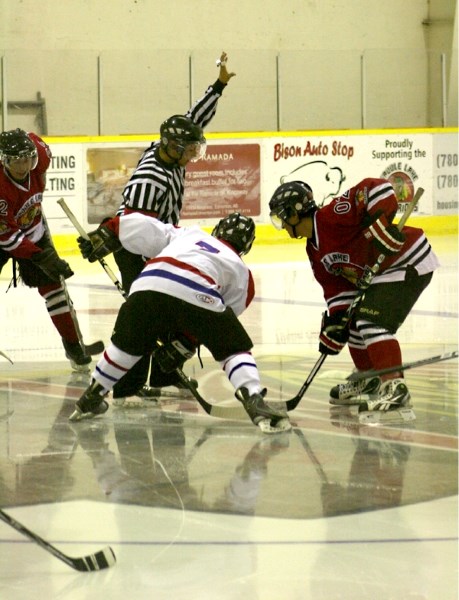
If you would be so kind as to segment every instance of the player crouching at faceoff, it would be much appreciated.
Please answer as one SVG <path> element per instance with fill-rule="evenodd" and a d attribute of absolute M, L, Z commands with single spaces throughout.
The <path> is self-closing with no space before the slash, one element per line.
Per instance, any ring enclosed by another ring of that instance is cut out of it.
<path fill-rule="evenodd" d="M 138 213 L 112 218 L 88 236 L 91 241 L 77 238 L 83 257 L 93 262 L 122 247 L 135 254 L 151 257 L 131 287 L 129 295 L 118 314 L 110 344 L 95 367 L 90 385 L 77 402 L 70 420 L 76 421 L 102 414 L 108 410 L 107 394 L 122 377 L 136 366 L 141 357 L 155 352 L 157 362 L 165 372 L 171 372 L 193 355 L 197 346 L 202 343 L 221 365 L 253 423 L 269 433 L 288 430 L 291 426 L 285 412 L 276 410 L 263 401 L 266 392 L 261 385 L 257 365 L 250 351 L 253 344 L 238 318 L 254 297 L 254 284 L 252 274 L 240 257 L 249 252 L 255 237 L 255 224 L 251 218 L 234 213 L 219 221 L 210 235 L 197 227 L 177 227 Z M 157 341 L 164 344 L 158 348 Z"/>
<path fill-rule="evenodd" d="M 319 350 L 322 354 L 337 355 L 347 343 L 355 367 L 358 371 L 375 370 L 402 365 L 401 350 L 395 334 L 408 315 L 420 295 L 430 282 L 433 273 L 439 263 L 423 231 L 413 227 L 403 227 L 401 233 L 392 222 L 398 207 L 397 199 L 393 187 L 388 180 L 367 178 L 321 208 L 316 207 L 311 187 L 303 181 L 294 181 L 280 185 L 274 193 L 269 203 L 272 222 L 277 229 L 285 229 L 291 238 L 307 238 L 306 249 L 315 278 L 322 287 L 328 311 L 324 313 L 320 329 Z M 338 384 L 330 390 L 330 403 L 334 405 L 359 405 L 359 413 L 370 411 L 381 411 L 389 417 L 388 412 L 411 406 L 409 392 L 403 377 L 403 372 L 398 371 L 387 375 Z M 349 321 L 343 321 L 346 311 L 361 288 L 365 288 L 366 277 L 381 253 L 386 257 Z M 412 411 L 411 419 L 416 418 Z"/>
<path fill-rule="evenodd" d="M 60 277 L 67 279 L 74 274 L 67 262 L 59 257 L 54 247 L 42 208 L 42 202 L 46 184 L 46 172 L 51 162 L 51 151 L 47 144 L 36 134 L 18 129 L 0 132 L 0 188 L 1 192 L 0 225 L 0 273 L 11 258 L 13 263 L 13 281 L 16 288 L 16 264 L 23 283 L 30 288 L 36 288 L 45 301 L 46 308 L 55 328 L 61 337 L 66 355 L 75 371 L 87 372 L 91 358 L 80 344 L 76 327 L 71 315 L 71 309 Z"/>

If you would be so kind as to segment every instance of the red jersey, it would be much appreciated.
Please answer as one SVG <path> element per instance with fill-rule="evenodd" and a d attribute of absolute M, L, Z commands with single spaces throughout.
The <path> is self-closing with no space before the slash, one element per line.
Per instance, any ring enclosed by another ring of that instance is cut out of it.
<path fill-rule="evenodd" d="M 367 178 L 315 213 L 313 224 L 313 234 L 307 241 L 306 250 L 316 279 L 322 287 L 330 314 L 338 310 L 344 310 L 350 305 L 358 290 L 356 283 L 376 262 L 380 253 L 370 238 L 365 236 L 370 223 L 377 218 L 389 224 L 395 216 L 398 204 L 393 187 L 388 180 Z M 402 232 L 406 235 L 406 240 L 400 252 L 385 259 L 378 274 L 373 278 L 373 284 L 404 280 L 406 267 L 410 265 L 414 266 L 420 275 L 433 271 L 438 265 L 438 261 L 423 231 L 418 228 L 404 227 Z"/>
<path fill-rule="evenodd" d="M 49 166 L 51 158 L 51 152 L 49 147 L 40 137 L 33 133 L 28 133 L 29 137 L 35 144 L 38 154 L 38 162 L 36 168 L 30 171 L 26 181 L 19 183 L 13 180 L 4 166 L 0 164 L 0 248 L 17 258 L 29 258 L 40 249 L 34 244 L 42 237 L 45 232 L 41 206 L 45 184 L 45 173 Z"/>

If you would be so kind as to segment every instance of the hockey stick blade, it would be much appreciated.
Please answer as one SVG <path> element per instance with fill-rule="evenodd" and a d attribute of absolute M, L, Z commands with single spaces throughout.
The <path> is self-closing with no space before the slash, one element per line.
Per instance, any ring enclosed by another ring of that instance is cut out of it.
<path fill-rule="evenodd" d="M 381 375 L 410 369 L 430 364 L 442 361 L 453 359 L 458 357 L 458 351 L 454 351 L 452 352 L 443 354 L 416 361 L 378 370 L 371 370 L 356 372 L 348 376 L 348 381 L 355 381 L 369 378 Z"/>
<path fill-rule="evenodd" d="M 200 394 L 197 389 L 181 369 L 175 369 L 181 381 L 191 393 L 206 413 L 212 416 L 224 419 L 233 420 L 243 420 L 245 421 L 249 419 L 248 415 L 242 406 L 228 407 L 222 407 L 211 404 L 204 399 Z"/>
<path fill-rule="evenodd" d="M 100 354 L 105 351 L 105 346 L 102 340 L 100 340 L 88 345 L 84 345 L 85 352 L 86 354 L 91 356 L 95 355 Z"/>
<path fill-rule="evenodd" d="M 81 572 L 97 571 L 111 567 L 116 563 L 116 557 L 111 547 L 107 546 L 94 554 L 76 558 L 70 557 L 63 553 L 51 544 L 27 528 L 2 510 L 0 508 L 0 519 L 12 527 L 17 531 L 37 544 L 42 548 L 74 569 Z"/>

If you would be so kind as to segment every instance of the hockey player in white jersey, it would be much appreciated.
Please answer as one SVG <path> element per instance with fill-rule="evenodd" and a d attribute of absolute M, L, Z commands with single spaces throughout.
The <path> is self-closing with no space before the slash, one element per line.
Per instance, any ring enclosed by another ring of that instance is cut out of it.
<path fill-rule="evenodd" d="M 151 257 L 131 287 L 127 300 L 120 308 L 111 341 L 95 368 L 90 385 L 78 401 L 70 420 L 77 421 L 105 413 L 109 407 L 105 398 L 114 385 L 135 368 L 142 356 L 155 353 L 156 363 L 166 372 L 173 371 L 195 352 L 196 347 L 202 343 L 219 363 L 236 391 L 236 397 L 242 404 L 255 425 L 270 423 L 270 428 L 262 427 L 267 432 L 285 431 L 291 427 L 285 412 L 274 409 L 263 400 L 266 392 L 262 387 L 256 363 L 250 351 L 253 345 L 251 340 L 238 318 L 254 298 L 254 282 L 251 272 L 240 258 L 250 250 L 255 238 L 255 224 L 251 218 L 234 213 L 221 220 L 209 235 L 198 227 L 179 227 L 161 222 L 155 218 L 135 213 L 111 219 L 96 231 L 89 234 L 90 241 L 78 239 L 83 256 L 93 262 L 122 247 L 133 253 Z M 164 344 L 157 350 L 158 340 Z"/>

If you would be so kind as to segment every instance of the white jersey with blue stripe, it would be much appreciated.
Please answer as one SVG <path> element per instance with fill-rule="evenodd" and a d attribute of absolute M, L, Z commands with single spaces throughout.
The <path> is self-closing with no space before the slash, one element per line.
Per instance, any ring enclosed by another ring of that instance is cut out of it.
<path fill-rule="evenodd" d="M 248 268 L 239 256 L 229 245 L 205 232 L 196 226 L 188 227 L 176 227 L 137 213 L 120 217 L 119 238 L 123 246 L 131 252 L 150 257 L 141 273 L 133 283 L 130 290 L 130 294 L 141 291 L 154 291 L 163 293 L 215 312 L 222 312 L 228 307 L 232 308 L 236 315 L 240 315 L 248 305 L 253 295 L 253 281 Z"/>

